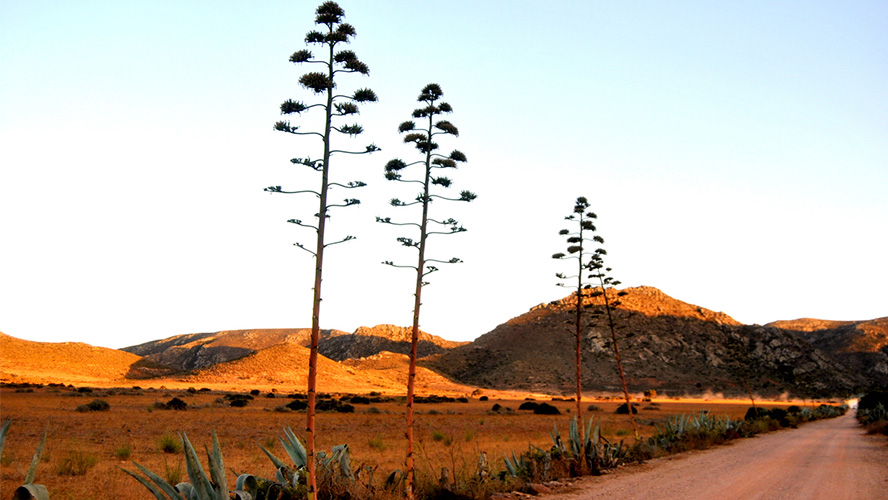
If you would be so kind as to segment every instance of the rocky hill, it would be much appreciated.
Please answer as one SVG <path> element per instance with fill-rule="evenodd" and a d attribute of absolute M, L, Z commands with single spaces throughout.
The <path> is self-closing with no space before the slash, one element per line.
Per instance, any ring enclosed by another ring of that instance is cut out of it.
<path fill-rule="evenodd" d="M 779 328 L 742 325 L 727 315 L 673 299 L 654 287 L 627 288 L 617 313 L 628 383 L 633 391 L 653 389 L 675 395 L 696 394 L 706 391 L 729 394 L 743 394 L 748 381 L 751 390 L 759 394 L 774 395 L 789 392 L 795 395 L 836 394 L 847 393 L 862 383 L 861 379 L 796 335 Z M 553 303 L 540 305 L 498 327 L 469 344 L 428 358 L 425 365 L 464 383 L 480 386 L 570 394 L 574 387 L 575 368 L 571 361 L 576 338 L 570 323 L 577 298 L 573 295 Z M 608 334 L 601 323 L 586 328 L 583 350 L 583 385 L 590 391 L 619 391 L 619 380 L 615 361 L 607 343 Z M 603 297 L 584 299 L 589 311 L 603 311 Z"/>
<path fill-rule="evenodd" d="M 360 327 L 352 334 L 341 335 L 327 338 L 319 343 L 319 353 L 329 358 L 338 361 L 368 357 L 384 352 L 409 354 L 411 346 L 412 328 L 385 324 L 372 327 Z M 423 357 L 442 352 L 469 343 L 449 341 L 439 337 L 420 331 L 417 352 L 418 357 Z"/>
<path fill-rule="evenodd" d="M 809 342 L 854 372 L 863 375 L 867 380 L 867 385 L 877 387 L 888 387 L 888 316 L 866 321 L 831 321 L 807 318 L 769 323 L 770 326 L 790 331 Z"/>
<path fill-rule="evenodd" d="M 181 335 L 123 348 L 121 350 L 142 356 L 150 360 L 182 371 L 195 370 L 234 360 L 277 345 L 295 345 L 305 347 L 310 345 L 310 329 L 256 329 L 252 330 L 237 330 Z M 408 354 L 410 349 L 411 328 L 388 325 L 379 325 L 372 327 L 360 327 L 352 334 L 339 330 L 321 330 L 318 353 L 336 361 L 372 356 L 385 351 L 404 354 Z M 467 343 L 449 341 L 421 331 L 418 352 L 420 357 L 442 352 Z"/>
<path fill-rule="evenodd" d="M 311 329 L 255 329 L 253 330 L 236 330 L 180 335 L 123 348 L 120 350 L 141 356 L 158 363 L 184 371 L 199 369 L 234 360 L 276 345 L 287 344 L 309 346 Z M 337 330 L 321 330 L 321 340 L 348 333 Z"/>

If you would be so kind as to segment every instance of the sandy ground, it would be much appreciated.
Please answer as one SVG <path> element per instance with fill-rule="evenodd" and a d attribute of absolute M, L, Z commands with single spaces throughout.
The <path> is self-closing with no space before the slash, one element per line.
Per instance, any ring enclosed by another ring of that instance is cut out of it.
<path fill-rule="evenodd" d="M 627 500 L 698 500 L 713 499 L 726 500 L 831 499 L 888 499 L 888 443 L 882 436 L 867 436 L 857 424 L 852 411 L 842 417 L 806 424 L 795 430 L 785 430 L 735 442 L 731 445 L 654 460 L 640 466 L 630 466 L 610 475 L 584 479 L 576 483 L 573 492 L 547 496 L 547 500 L 588 500 L 601 498 Z"/>

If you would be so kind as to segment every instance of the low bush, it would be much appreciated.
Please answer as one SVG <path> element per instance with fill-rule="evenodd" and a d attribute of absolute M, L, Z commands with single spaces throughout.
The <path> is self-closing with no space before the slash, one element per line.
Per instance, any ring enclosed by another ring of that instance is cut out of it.
<path fill-rule="evenodd" d="M 159 449 L 164 453 L 170 454 L 174 454 L 179 453 L 182 449 L 181 440 L 176 436 L 169 433 L 165 433 L 159 440 Z"/>
<path fill-rule="evenodd" d="M 629 409 L 631 408 L 632 414 L 637 414 L 638 412 L 636 403 L 631 406 L 631 407 L 626 403 L 621 404 L 623 405 L 618 406 L 614 413 L 619 414 L 629 414 Z"/>
<path fill-rule="evenodd" d="M 103 411 L 107 411 L 110 409 L 110 405 L 106 401 L 98 399 L 96 399 L 91 402 L 77 407 L 76 411 L 80 412 Z"/>
<path fill-rule="evenodd" d="M 525 402 L 521 404 L 518 408 L 518 410 L 534 410 L 538 405 L 538 403 L 531 401 L 525 401 Z"/>
<path fill-rule="evenodd" d="M 166 409 L 172 410 L 176 410 L 180 411 L 188 409 L 188 404 L 183 400 L 177 397 L 175 397 L 168 401 L 165 405 Z"/>
<path fill-rule="evenodd" d="M 550 415 L 558 415 L 561 413 L 558 408 L 547 403 L 539 403 L 533 410 L 533 414 Z"/>
<path fill-rule="evenodd" d="M 84 475 L 97 464 L 98 459 L 96 455 L 80 450 L 74 450 L 70 452 L 57 464 L 56 471 L 58 475 L 75 476 L 80 476 Z"/>

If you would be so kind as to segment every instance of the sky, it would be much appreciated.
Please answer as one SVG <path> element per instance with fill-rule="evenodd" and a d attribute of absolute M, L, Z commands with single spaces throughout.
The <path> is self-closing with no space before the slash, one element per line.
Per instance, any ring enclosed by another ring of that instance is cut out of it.
<path fill-rule="evenodd" d="M 415 257 L 395 239 L 412 233 L 374 222 L 377 216 L 415 221 L 415 211 L 388 206 L 390 198 L 413 199 L 416 188 L 384 180 L 383 165 L 392 158 L 419 159 L 396 130 L 409 117 L 427 83 L 441 84 L 460 136 L 441 138 L 441 151 L 463 150 L 469 161 L 452 174 L 454 193 L 467 188 L 479 196 L 473 203 L 434 203 L 432 216 L 458 219 L 468 232 L 430 240 L 429 257 L 463 260 L 432 275 L 422 294 L 421 329 L 451 340 L 472 340 L 538 304 L 568 295 L 554 275 L 571 267 L 550 257 L 566 247 L 559 235 L 578 195 L 589 198 L 614 276 L 626 286 L 652 286 L 679 300 L 726 313 L 747 324 L 805 317 L 859 321 L 888 315 L 888 4 L 880 1 L 635 2 L 460 0 L 444 3 L 342 0 L 346 19 L 358 32 L 348 48 L 370 67 L 370 76 L 342 75 L 337 84 L 342 93 L 369 86 L 380 100 L 360 107 L 361 137 L 337 137 L 334 148 L 362 150 L 371 142 L 383 149 L 371 155 L 335 155 L 331 161 L 332 180 L 367 182 L 359 191 L 332 190 L 333 200 L 356 196 L 362 204 L 333 212 L 328 242 L 351 234 L 356 240 L 330 247 L 325 255 L 321 327 L 348 331 L 383 323 L 407 326 L 412 323 L 413 273 L 381 265 L 386 259 L 411 265 Z M 273 131 L 281 102 L 290 99 L 314 102 L 313 94 L 297 85 L 300 74 L 318 67 L 288 63 L 314 25 L 315 1 L 0 1 L 0 331 L 29 341 L 73 341 L 118 348 L 176 335 L 234 329 L 310 327 L 314 258 L 292 244 L 313 245 L 314 234 L 285 221 L 311 218 L 317 209 L 312 196 L 269 194 L 262 188 L 317 189 L 318 175 L 290 163 L 291 157 L 321 157 L 319 140 Z M 318 128 L 319 113 L 312 111 L 290 120 L 305 129 Z"/>

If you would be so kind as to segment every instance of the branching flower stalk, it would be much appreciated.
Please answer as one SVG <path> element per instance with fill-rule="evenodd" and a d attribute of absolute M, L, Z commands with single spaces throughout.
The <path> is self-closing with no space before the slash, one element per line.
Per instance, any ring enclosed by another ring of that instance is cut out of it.
<path fill-rule="evenodd" d="M 613 270 L 604 266 L 603 257 L 607 252 L 602 248 L 598 248 L 593 253 L 587 266 L 592 272 L 589 277 L 598 281 L 599 287 L 593 292 L 593 296 L 602 296 L 604 301 L 608 328 L 611 336 L 610 344 L 616 361 L 629 419 L 632 426 L 636 442 L 640 441 L 640 437 L 637 424 L 634 417 L 631 399 L 629 394 L 618 341 L 615 310 L 620 304 L 619 298 L 626 295 L 626 291 L 618 291 L 614 299 L 609 298 L 607 291 L 622 284 L 606 274 Z M 596 240 L 603 244 L 603 239 Z"/>
<path fill-rule="evenodd" d="M 352 189 L 364 186 L 364 182 L 356 181 L 343 184 L 330 181 L 330 158 L 334 153 L 355 154 L 371 153 L 379 149 L 372 143 L 362 151 L 333 150 L 331 146 L 332 131 L 353 137 L 363 133 L 361 125 L 334 125 L 333 119 L 359 114 L 358 103 L 374 102 L 378 99 L 373 91 L 366 88 L 357 90 L 351 95 L 338 95 L 334 93 L 336 75 L 354 73 L 369 75 L 369 68 L 350 50 L 335 50 L 339 44 L 348 43 L 356 34 L 354 27 L 342 21 L 345 14 L 336 2 L 328 1 L 317 7 L 315 22 L 322 30 L 307 32 L 305 39 L 306 44 L 320 46 L 325 55 L 317 59 L 307 48 L 291 54 L 290 62 L 318 64 L 326 71 L 304 73 L 299 80 L 300 85 L 317 95 L 325 97 L 324 102 L 308 105 L 300 101 L 287 100 L 279 106 L 283 115 L 299 114 L 313 108 L 319 108 L 325 111 L 324 131 L 302 131 L 288 121 L 277 121 L 273 129 L 295 135 L 311 135 L 320 137 L 323 142 L 323 155 L 321 159 L 295 158 L 290 162 L 308 167 L 321 174 L 321 185 L 318 191 L 306 189 L 285 192 L 279 185 L 264 189 L 271 193 L 312 194 L 318 198 L 317 226 L 298 219 L 291 219 L 287 222 L 315 230 L 317 237 L 314 251 L 300 243 L 294 244 L 315 257 L 315 274 L 313 292 L 312 321 L 307 395 L 308 399 L 306 438 L 309 500 L 314 500 L 317 491 L 315 449 L 315 420 L 317 365 L 322 274 L 325 247 L 351 240 L 353 235 L 331 243 L 325 243 L 325 231 L 331 208 L 358 205 L 360 200 L 348 197 L 340 204 L 328 203 L 328 190 L 334 188 Z"/>
<path fill-rule="evenodd" d="M 584 296 L 590 296 L 585 292 L 592 287 L 585 281 L 584 273 L 589 269 L 584 257 L 589 253 L 585 250 L 584 243 L 589 242 L 604 242 L 598 235 L 592 235 L 596 230 L 593 220 L 597 218 L 596 214 L 588 210 L 590 205 L 585 197 L 578 197 L 572 214 L 565 217 L 565 220 L 576 222 L 578 226 L 577 230 L 562 229 L 559 234 L 566 237 L 567 247 L 567 253 L 555 253 L 552 258 L 559 260 L 576 260 L 577 271 L 575 275 L 567 275 L 557 272 L 556 277 L 564 281 L 558 283 L 558 286 L 568 287 L 567 280 L 576 280 L 575 288 L 576 301 L 574 325 L 576 342 L 575 346 L 577 419 L 579 423 L 580 440 L 583 441 L 582 408 L 582 376 L 581 361 L 582 333 L 585 326 L 583 321 L 584 303 Z"/>
<path fill-rule="evenodd" d="M 435 120 L 438 115 L 452 112 L 451 106 L 444 102 L 436 102 L 444 95 L 439 85 L 430 83 L 422 91 L 417 100 L 425 105 L 413 111 L 413 118 L 422 120 L 427 123 L 419 126 L 413 120 L 400 123 L 399 132 L 405 133 L 404 142 L 413 144 L 425 158 L 408 164 L 399 159 L 394 159 L 385 164 L 385 176 L 387 180 L 422 185 L 422 191 L 409 203 L 396 198 L 389 203 L 394 207 L 422 206 L 420 222 L 395 222 L 390 218 L 377 217 L 376 222 L 398 226 L 412 226 L 419 230 L 419 240 L 408 237 L 400 237 L 396 239 L 404 246 L 416 249 L 418 253 L 416 266 L 400 265 L 388 260 L 383 263 L 392 267 L 414 269 L 416 274 L 414 297 L 413 319 L 407 384 L 406 429 L 407 448 L 405 466 L 405 490 L 408 500 L 413 500 L 415 471 L 413 454 L 414 432 L 414 398 L 422 287 L 428 284 L 426 276 L 439 270 L 435 264 L 449 264 L 462 262 L 456 257 L 446 260 L 426 258 L 428 236 L 455 234 L 467 231 L 455 219 L 434 219 L 429 216 L 430 203 L 435 199 L 442 200 L 472 202 L 477 196 L 469 191 L 461 191 L 458 198 L 447 197 L 432 193 L 432 187 L 449 188 L 453 181 L 444 175 L 437 176 L 436 171 L 443 169 L 457 169 L 457 162 L 466 162 L 466 156 L 456 149 L 447 156 L 436 153 L 438 147 L 434 136 L 447 135 L 458 136 L 458 129 L 447 120 Z M 425 169 L 421 179 L 409 179 L 401 177 L 405 168 L 420 164 Z"/>

